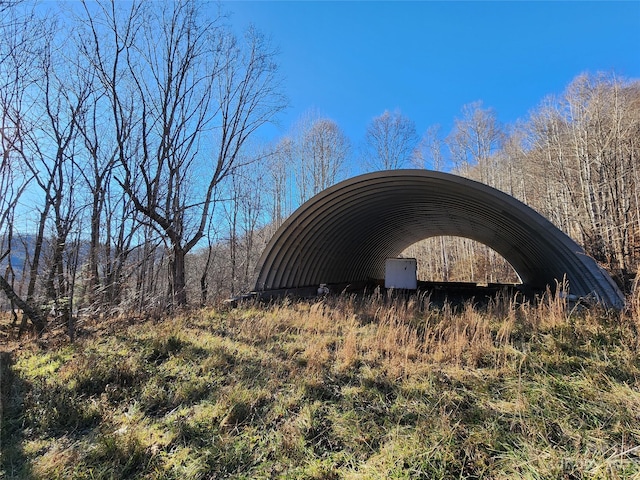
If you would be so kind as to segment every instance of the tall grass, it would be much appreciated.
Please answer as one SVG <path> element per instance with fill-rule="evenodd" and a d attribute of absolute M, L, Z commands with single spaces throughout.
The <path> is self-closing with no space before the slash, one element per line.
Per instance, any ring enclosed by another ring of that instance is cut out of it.
<path fill-rule="evenodd" d="M 286 301 L 269 305 L 247 304 L 228 311 L 208 309 L 161 321 L 88 324 L 73 346 L 46 337 L 39 343 L 12 344 L 2 358 L 2 478 L 513 478 L 630 478 L 640 475 L 640 368 L 638 334 L 639 295 L 630 298 L 627 312 L 570 306 L 564 296 L 548 292 L 534 304 L 517 297 L 497 297 L 480 307 L 476 304 L 434 306 L 427 295 L 404 297 L 377 293 L 367 296 L 328 297 L 310 301 Z"/>

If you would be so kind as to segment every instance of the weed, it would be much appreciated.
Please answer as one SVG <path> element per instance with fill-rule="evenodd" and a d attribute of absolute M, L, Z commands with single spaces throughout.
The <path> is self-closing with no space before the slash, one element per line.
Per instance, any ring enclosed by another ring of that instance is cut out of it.
<path fill-rule="evenodd" d="M 630 478 L 640 475 L 640 384 L 638 294 L 626 312 L 616 313 L 595 307 L 570 309 L 560 284 L 557 292 L 548 292 L 536 303 L 524 303 L 517 298 L 495 297 L 484 310 L 469 304 L 460 307 L 431 305 L 428 296 L 397 298 L 375 293 L 365 299 L 353 296 L 328 297 L 320 300 L 242 306 L 225 312 L 208 309 L 163 321 L 86 323 L 85 334 L 73 346 L 41 340 L 46 349 L 27 343 L 13 345 L 11 351 L 2 355 L 2 478 L 173 478 L 177 479 L 242 478 Z"/>

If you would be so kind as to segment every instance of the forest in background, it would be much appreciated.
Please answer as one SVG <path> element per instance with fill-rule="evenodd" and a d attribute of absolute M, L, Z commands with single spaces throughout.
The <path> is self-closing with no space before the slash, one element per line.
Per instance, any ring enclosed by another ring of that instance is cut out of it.
<path fill-rule="evenodd" d="M 28 10 L 19 2 L 0 1 L 0 126 L 1 130 L 0 199 L 0 285 L 10 306 L 22 310 L 34 328 L 44 330 L 50 312 L 73 333 L 73 312 L 104 314 L 165 312 L 175 307 L 216 302 L 253 288 L 255 265 L 270 237 L 293 210 L 318 192 L 356 173 L 397 168 L 425 168 L 445 170 L 486 183 L 510 194 L 537 210 L 578 242 L 626 289 L 638 268 L 640 212 L 638 159 L 640 152 L 640 81 L 620 78 L 614 73 L 580 73 L 561 93 L 547 97 L 520 123 L 503 126 L 494 110 L 479 101 L 464 106 L 449 133 L 434 125 L 421 135 L 412 120 L 398 111 L 386 111 L 369 121 L 364 139 L 349 139 L 337 123 L 320 112 L 310 111 L 281 138 L 268 142 L 260 139 L 260 127 L 276 119 L 287 106 L 286 92 L 278 70 L 278 51 L 254 28 L 237 37 L 222 12 L 212 15 L 194 1 L 155 3 L 82 2 L 69 11 Z M 457 281 L 515 281 L 514 272 L 498 254 L 468 239 L 438 238 L 424 240 L 406 253 L 419 258 L 422 279 Z"/>

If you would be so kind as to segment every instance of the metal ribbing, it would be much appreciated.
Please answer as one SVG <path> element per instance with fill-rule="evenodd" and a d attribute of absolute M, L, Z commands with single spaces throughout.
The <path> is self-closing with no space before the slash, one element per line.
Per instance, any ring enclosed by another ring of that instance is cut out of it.
<path fill-rule="evenodd" d="M 577 244 L 538 213 L 509 195 L 480 183 L 450 174 L 423 170 L 393 170 L 362 175 L 342 182 L 318 194 L 293 213 L 274 235 L 264 252 L 257 267 L 256 290 L 273 290 L 317 285 L 321 283 L 344 283 L 382 277 L 386 257 L 393 257 L 418 240 L 434 236 L 451 235 L 466 237 L 486 244 L 510 262 L 524 283 L 539 288 L 567 276 L 572 293 L 581 296 L 594 294 L 609 305 L 622 306 L 623 296 L 609 277 Z"/>

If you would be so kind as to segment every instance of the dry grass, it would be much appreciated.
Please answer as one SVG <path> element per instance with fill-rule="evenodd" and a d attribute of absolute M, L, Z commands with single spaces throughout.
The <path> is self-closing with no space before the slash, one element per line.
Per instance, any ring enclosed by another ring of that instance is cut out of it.
<path fill-rule="evenodd" d="M 640 300 L 633 296 L 625 313 L 569 307 L 564 297 L 549 294 L 534 306 L 514 298 L 497 298 L 481 309 L 472 305 L 435 307 L 427 297 L 394 298 L 376 294 L 366 298 L 351 296 L 331 297 L 309 302 L 284 302 L 266 306 L 249 304 L 230 311 L 203 310 L 163 321 L 87 323 L 77 343 L 71 345 L 46 337 L 40 342 L 13 343 L 2 357 L 2 478 L 484 478 L 630 478 L 640 475 L 640 350 L 638 340 Z"/>

